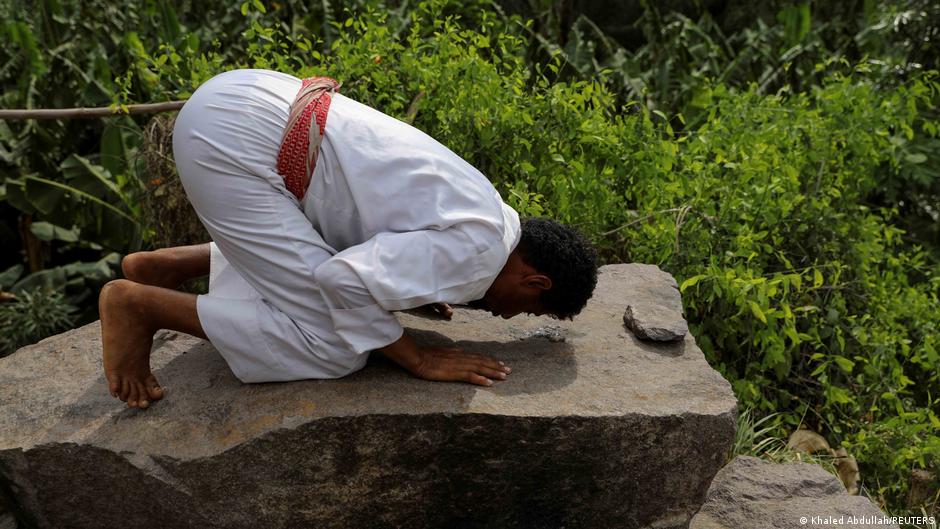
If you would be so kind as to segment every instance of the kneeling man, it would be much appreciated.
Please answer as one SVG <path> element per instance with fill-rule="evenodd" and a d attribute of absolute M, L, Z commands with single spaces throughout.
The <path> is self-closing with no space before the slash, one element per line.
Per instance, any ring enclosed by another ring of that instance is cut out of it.
<path fill-rule="evenodd" d="M 512 372 L 502 361 L 452 347 L 419 346 L 407 335 L 391 311 L 431 305 L 449 318 L 450 304 L 465 304 L 507 319 L 522 312 L 568 319 L 582 311 L 596 284 L 596 253 L 578 232 L 547 219 L 520 220 L 481 172 L 423 132 L 336 92 L 338 83 L 328 78 L 301 79 L 266 70 L 237 70 L 220 74 L 203 84 L 181 110 L 174 129 L 174 156 L 186 194 L 212 239 L 213 243 L 131 254 L 122 261 L 126 279 L 109 282 L 100 294 L 104 363 L 110 393 L 132 407 L 145 408 L 165 394 L 150 369 L 149 356 L 155 330 L 170 329 L 209 339 L 243 383 L 342 377 L 364 367 L 371 351 L 379 351 L 419 378 L 430 380 L 466 382 L 488 386 Z M 209 293 L 199 296 L 174 290 L 185 280 L 209 274 Z"/>

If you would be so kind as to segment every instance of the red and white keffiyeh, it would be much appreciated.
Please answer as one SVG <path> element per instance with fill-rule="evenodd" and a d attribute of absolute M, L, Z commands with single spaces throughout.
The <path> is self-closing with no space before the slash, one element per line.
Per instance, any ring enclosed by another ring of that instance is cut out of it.
<path fill-rule="evenodd" d="M 277 163 L 277 172 L 284 178 L 287 189 L 296 196 L 298 200 L 302 200 L 310 181 L 311 176 L 315 167 L 326 124 L 327 116 L 331 100 L 331 95 L 339 89 L 341 83 L 329 77 L 313 77 L 302 80 L 302 86 L 290 108 L 290 116 L 282 138 Z"/>

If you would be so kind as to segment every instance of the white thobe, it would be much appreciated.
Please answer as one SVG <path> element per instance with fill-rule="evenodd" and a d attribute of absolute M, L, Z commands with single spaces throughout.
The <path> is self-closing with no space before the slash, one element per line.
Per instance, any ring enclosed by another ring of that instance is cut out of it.
<path fill-rule="evenodd" d="M 481 172 L 422 131 L 340 94 L 333 95 L 318 161 L 302 204 L 288 191 L 275 168 L 280 139 L 301 80 L 284 74 L 260 70 L 237 70 L 216 76 L 198 89 L 180 113 L 174 132 L 174 152 L 181 179 L 194 207 L 213 239 L 209 294 L 197 298 L 197 308 L 204 331 L 240 379 L 247 382 L 341 377 L 364 366 L 369 352 L 398 340 L 404 330 L 391 312 L 436 302 L 463 303 L 482 298 L 520 239 L 519 219 Z"/>

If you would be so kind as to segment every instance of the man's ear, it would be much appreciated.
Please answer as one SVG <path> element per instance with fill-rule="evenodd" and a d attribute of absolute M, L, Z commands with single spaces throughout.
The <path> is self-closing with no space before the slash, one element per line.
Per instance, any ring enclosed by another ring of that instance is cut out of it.
<path fill-rule="evenodd" d="M 549 290 L 552 286 L 552 279 L 543 274 L 529 274 L 524 279 L 524 286 L 541 290 Z"/>

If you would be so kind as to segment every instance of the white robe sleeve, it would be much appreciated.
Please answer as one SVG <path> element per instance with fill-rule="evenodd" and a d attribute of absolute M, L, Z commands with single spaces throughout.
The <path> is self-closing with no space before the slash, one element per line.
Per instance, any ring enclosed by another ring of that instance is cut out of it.
<path fill-rule="evenodd" d="M 401 337 L 403 330 L 396 318 L 389 311 L 409 309 L 436 302 L 464 302 L 482 297 L 499 270 L 490 270 L 480 256 L 486 253 L 488 244 L 468 234 L 474 232 L 453 227 L 443 230 L 425 230 L 395 233 L 381 233 L 366 242 L 346 249 L 320 265 L 315 272 L 315 278 L 326 302 L 337 334 L 358 354 L 389 345 Z"/>

